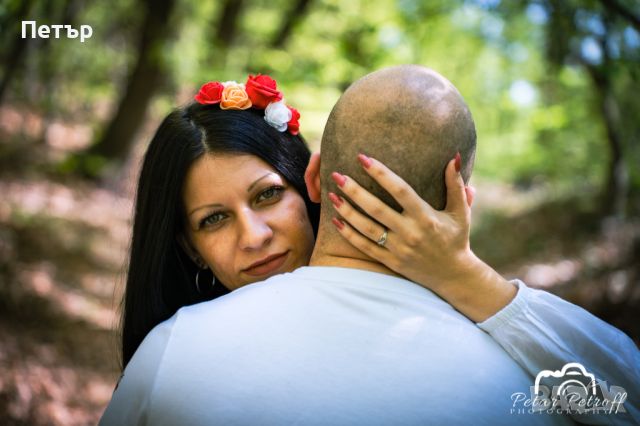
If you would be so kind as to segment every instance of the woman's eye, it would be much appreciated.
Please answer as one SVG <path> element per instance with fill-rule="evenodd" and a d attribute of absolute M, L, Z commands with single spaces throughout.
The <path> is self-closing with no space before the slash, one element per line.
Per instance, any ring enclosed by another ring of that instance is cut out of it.
<path fill-rule="evenodd" d="M 261 192 L 257 198 L 257 202 L 260 202 L 269 200 L 274 198 L 280 195 L 284 189 L 283 187 L 277 186 L 273 186 Z"/>
<path fill-rule="evenodd" d="M 200 228 L 207 226 L 210 226 L 218 224 L 219 222 L 223 220 L 225 215 L 222 213 L 213 213 L 200 221 Z"/>

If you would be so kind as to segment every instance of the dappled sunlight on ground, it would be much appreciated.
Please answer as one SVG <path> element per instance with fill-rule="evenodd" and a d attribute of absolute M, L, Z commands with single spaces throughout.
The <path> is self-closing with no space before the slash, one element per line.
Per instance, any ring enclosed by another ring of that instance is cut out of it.
<path fill-rule="evenodd" d="M 507 185 L 487 184 L 478 186 L 477 203 L 474 207 L 472 233 L 472 247 L 477 254 L 508 278 L 520 278 L 530 286 L 547 290 L 583 307 L 626 332 L 640 345 L 640 224 L 640 217 L 602 218 L 594 210 L 595 197 L 577 197 L 571 193 L 560 197 L 556 192 L 544 196 L 545 189 L 534 188 L 531 199 L 525 199 L 529 191 L 519 190 Z"/>
<path fill-rule="evenodd" d="M 519 274 L 526 283 L 533 287 L 549 289 L 555 286 L 564 284 L 576 278 L 581 272 L 583 266 L 581 262 L 576 260 L 570 260 L 566 259 L 550 264 L 536 264 L 529 266 L 522 267 L 522 274 Z"/>
<path fill-rule="evenodd" d="M 42 133 L 44 128 L 44 123 L 42 118 L 39 114 L 30 112 L 29 110 L 19 110 L 8 106 L 0 107 L 0 131 L 6 134 L 11 135 L 21 134 L 33 139 L 38 139 Z"/>
<path fill-rule="evenodd" d="M 34 424 L 83 425 L 96 424 L 99 417 L 99 411 L 90 407 L 101 407 L 107 404 L 110 399 L 113 388 L 113 383 L 91 369 L 83 368 L 76 365 L 64 365 L 53 344 L 35 344 L 27 348 L 18 338 L 1 330 L 2 343 L 0 350 L 0 406 L 5 412 L 3 421 L 12 422 L 21 419 L 15 423 Z"/>
<path fill-rule="evenodd" d="M 0 415 L 3 424 L 34 425 L 83 425 L 96 423 L 109 400 L 119 374 L 116 329 L 123 280 L 123 268 L 129 235 L 129 223 L 132 206 L 132 199 L 89 183 L 63 184 L 54 180 L 30 176 L 25 178 L 10 176 L 0 182 L 0 342 Z"/>
<path fill-rule="evenodd" d="M 63 314 L 71 318 L 82 320 L 105 330 L 111 330 L 117 322 L 116 312 L 111 308 L 102 305 L 92 298 L 87 297 L 88 292 L 75 290 L 64 287 L 54 281 L 54 275 L 51 270 L 53 265 L 45 263 L 38 265 L 34 265 L 30 268 L 19 272 L 18 279 L 23 285 L 23 290 L 33 291 L 37 296 L 48 299 L 61 310 Z M 114 285 L 112 283 L 101 281 L 108 287 Z M 81 279 L 86 279 L 85 275 Z"/>
<path fill-rule="evenodd" d="M 52 149 L 62 151 L 77 151 L 87 147 L 93 139 L 93 132 L 90 126 L 83 124 L 70 124 L 66 122 L 56 120 L 46 124 L 42 116 L 30 111 L 29 109 L 17 109 L 13 107 L 3 106 L 0 109 L 0 132 L 11 135 L 23 135 L 31 139 L 37 140 L 42 138 Z"/>
<path fill-rule="evenodd" d="M 600 236 L 592 241 L 583 249 L 576 253 L 574 257 L 548 263 L 540 263 L 526 264 L 519 268 L 516 275 L 520 277 L 531 286 L 539 288 L 552 289 L 553 287 L 570 283 L 586 275 L 590 275 L 603 270 L 615 270 L 622 266 L 619 262 L 629 256 L 634 249 L 633 245 L 640 237 L 640 221 L 617 222 L 613 220 L 604 225 Z M 612 279 L 612 289 L 607 291 L 614 295 L 620 294 L 626 287 L 632 284 L 624 278 L 627 274 L 623 271 L 618 271 Z"/>
<path fill-rule="evenodd" d="M 99 227 L 104 227 L 111 232 L 113 237 L 119 240 L 126 240 L 129 234 L 128 227 L 122 225 L 130 219 L 132 205 L 132 200 L 119 196 L 108 190 L 80 186 L 72 189 L 65 185 L 46 181 L 21 181 L 0 182 L 0 191 L 3 195 L 3 205 L 2 214 L 5 215 L 9 212 L 6 207 L 12 207 L 11 211 L 29 215 L 44 214 L 82 222 L 88 225 Z"/>

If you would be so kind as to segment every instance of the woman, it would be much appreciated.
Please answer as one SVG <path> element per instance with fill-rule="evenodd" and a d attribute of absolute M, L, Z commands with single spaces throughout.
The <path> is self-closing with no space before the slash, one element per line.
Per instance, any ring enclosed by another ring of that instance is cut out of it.
<path fill-rule="evenodd" d="M 266 76 L 250 76 L 245 85 L 215 82 L 204 85 L 196 97 L 197 102 L 173 112 L 163 121 L 147 150 L 139 180 L 123 315 L 123 367 L 127 363 L 148 332 L 156 325 L 172 316 L 180 307 L 221 296 L 237 288 L 308 264 L 318 220 L 318 206 L 310 201 L 304 182 L 304 171 L 311 157 L 303 139 L 298 133 L 297 111 L 285 105 L 274 81 Z M 361 164 L 394 196 L 403 191 L 410 201 L 401 221 L 405 226 L 390 226 L 391 208 L 378 208 L 375 218 L 403 241 L 408 228 L 413 235 L 421 228 L 423 237 L 409 245 L 388 246 L 384 250 L 346 225 L 340 231 L 349 241 L 401 274 L 435 291 L 474 321 L 482 321 L 508 303 L 514 293 L 495 306 L 496 293 L 491 286 L 503 279 L 483 262 L 475 260 L 471 269 L 457 266 L 450 262 L 451 256 L 468 250 L 469 208 L 473 193 L 464 191 L 461 181 L 456 181 L 457 158 L 446 168 L 449 202 L 446 211 L 436 212 L 406 188 L 406 184 L 377 161 L 361 157 Z M 549 361 L 554 350 L 569 358 L 573 346 L 567 349 L 564 342 L 543 340 L 544 323 L 540 331 L 540 315 L 536 315 L 537 327 L 523 320 L 517 336 L 496 337 L 500 344 L 534 376 L 544 360 Z M 487 291 L 478 295 L 469 289 L 455 288 L 449 293 L 440 284 L 454 276 L 463 283 L 465 276 L 485 277 Z M 343 203 L 337 209 L 339 214 L 365 235 L 367 227 L 378 226 Z M 351 180 L 342 190 L 367 212 L 376 202 Z M 558 305 L 555 299 L 530 303 L 556 313 L 570 310 L 572 316 L 586 316 L 586 312 Z M 522 353 L 535 344 L 545 346 L 546 352 L 540 361 Z M 589 317 L 580 321 L 590 327 L 607 327 L 595 318 Z M 596 359 L 590 368 L 606 366 L 610 359 Z M 430 251 L 435 237 L 440 239 L 439 253 Z M 578 343 L 595 344 L 590 336 Z M 487 329 L 493 336 L 498 324 Z M 611 330 L 606 329 L 616 339 L 621 338 Z M 218 201 L 210 206 L 210 199 Z"/>
<path fill-rule="evenodd" d="M 198 254 L 194 244 L 205 244 L 210 223 L 192 225 L 184 201 L 185 182 L 193 165 L 202 159 L 219 155 L 252 156 L 283 179 L 278 185 L 271 185 L 264 189 L 270 197 L 283 195 L 279 192 L 285 185 L 284 194 L 297 199 L 295 204 L 299 214 L 304 216 L 307 228 L 300 230 L 301 252 L 291 264 L 286 265 L 288 271 L 307 264 L 313 242 L 314 223 L 317 228 L 319 207 L 308 199 L 304 182 L 304 172 L 311 155 L 302 137 L 298 135 L 296 124 L 298 113 L 294 110 L 282 111 L 282 94 L 276 90 L 275 81 L 266 76 L 249 77 L 246 90 L 240 85 L 229 83 L 211 83 L 204 86 L 196 98 L 197 102 L 169 114 L 159 127 L 146 152 L 139 178 L 123 311 L 122 330 L 123 368 L 148 332 L 156 325 L 172 316 L 180 307 L 218 297 L 241 285 L 267 278 L 259 275 L 239 281 L 219 279 L 212 285 L 216 279 L 202 258 L 208 258 L 205 252 Z M 275 100 L 276 106 L 269 109 L 270 124 L 265 119 L 265 111 L 270 102 Z M 284 113 L 285 121 L 277 113 Z M 286 131 L 281 131 L 284 123 Z"/>

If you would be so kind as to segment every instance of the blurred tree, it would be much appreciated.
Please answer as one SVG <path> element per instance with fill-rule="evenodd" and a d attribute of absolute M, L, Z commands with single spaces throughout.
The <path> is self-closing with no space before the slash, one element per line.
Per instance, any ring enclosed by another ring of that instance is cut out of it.
<path fill-rule="evenodd" d="M 621 105 L 632 106 L 632 111 L 626 110 L 625 114 L 637 115 L 640 111 L 640 106 L 625 101 L 637 91 L 640 57 L 636 47 L 629 49 L 627 33 L 632 30 L 637 34 L 639 20 L 632 8 L 617 0 L 580 1 L 552 0 L 521 1 L 517 4 L 502 4 L 497 8 L 508 16 L 515 14 L 529 13 L 544 26 L 545 37 L 543 44 L 550 73 L 557 76 L 568 67 L 579 67 L 583 69 L 590 82 L 593 95 L 592 116 L 602 123 L 608 153 L 601 191 L 600 204 L 603 214 L 621 216 L 626 213 L 628 198 L 630 193 L 628 161 L 636 156 L 633 152 L 638 150 L 637 125 L 628 126 L 623 116 Z"/>
<path fill-rule="evenodd" d="M 293 6 L 290 12 L 284 14 L 282 24 L 279 30 L 276 34 L 271 43 L 271 46 L 275 48 L 282 48 L 285 44 L 291 35 L 295 24 L 302 21 L 305 14 L 308 10 L 312 2 L 311 0 L 294 0 Z"/>
<path fill-rule="evenodd" d="M 219 48 L 225 50 L 229 48 L 235 40 L 238 33 L 238 25 L 240 16 L 245 4 L 244 0 L 225 0 L 221 12 L 214 28 L 215 33 L 215 37 L 214 39 Z"/>
<path fill-rule="evenodd" d="M 55 89 L 62 83 L 61 81 L 65 76 L 60 71 L 59 61 L 64 60 L 63 56 L 59 55 L 58 49 L 53 44 L 57 39 L 47 38 L 34 40 L 34 50 L 38 51 L 37 66 L 38 80 L 42 86 L 39 90 L 41 92 L 39 101 L 42 111 L 44 124 L 42 127 L 41 139 L 44 141 L 49 123 L 58 110 L 56 102 Z M 65 0 L 56 2 L 44 2 L 42 9 L 41 16 L 46 16 L 52 22 L 57 22 L 63 25 L 69 25 L 75 28 L 79 28 L 76 21 L 77 17 L 82 5 L 82 1 L 78 0 Z"/>
<path fill-rule="evenodd" d="M 33 4 L 32 0 L 25 0 L 23 1 L 9 1 L 5 6 L 6 10 L 1 22 L 0 27 L 4 36 L 3 45 L 7 46 L 11 46 L 2 56 L 2 60 L 4 71 L 0 83 L 0 105 L 4 98 L 4 96 L 9 84 L 21 65 L 31 38 L 23 38 L 18 35 L 21 34 L 21 22 L 29 18 Z M 9 40 L 4 39 L 9 37 Z"/>
<path fill-rule="evenodd" d="M 149 103 L 166 76 L 168 71 L 163 57 L 166 41 L 171 37 L 170 20 L 176 1 L 172 0 L 153 1 L 149 0 L 141 0 L 144 7 L 144 20 L 141 28 L 140 39 L 137 51 L 137 60 L 123 93 L 115 114 L 106 129 L 103 136 L 91 149 L 89 154 L 103 157 L 108 160 L 124 161 L 129 153 L 130 147 L 136 133 L 143 121 Z"/>
<path fill-rule="evenodd" d="M 523 0 L 514 3 L 497 0 L 391 0 L 342 2 L 338 0 L 226 0 L 214 1 L 168 0 L 152 4 L 150 0 L 115 0 L 109 4 L 71 0 L 45 3 L 9 0 L 0 9 L 0 24 L 4 30 L 33 3 L 43 23 L 90 23 L 95 36 L 86 44 L 66 40 L 24 39 L 2 32 L 0 97 L 9 83 L 19 99 L 46 117 L 53 110 L 54 119 L 86 124 L 98 130 L 84 165 L 93 170 L 93 161 L 103 159 L 120 162 L 126 157 L 155 95 L 161 88 L 166 96 L 155 97 L 159 112 L 185 100 L 198 84 L 212 78 L 237 78 L 245 72 L 271 73 L 303 111 L 305 131 L 316 137 L 340 91 L 357 78 L 374 69 L 398 63 L 421 63 L 439 70 L 456 84 L 472 107 L 482 141 L 477 175 L 509 181 L 528 187 L 544 181 L 554 187 L 582 184 L 588 189 L 599 184 L 605 201 L 601 205 L 624 211 L 625 195 L 640 192 L 640 170 L 629 166 L 640 161 L 639 130 L 632 116 L 640 111 L 640 100 L 635 100 L 639 76 L 638 6 L 630 0 Z M 104 123 L 99 122 L 114 98 L 113 115 Z M 522 102 L 516 98 L 523 92 L 532 99 Z M 69 164 L 64 171 L 80 167 Z"/>
<path fill-rule="evenodd" d="M 247 3 L 243 0 L 225 0 L 220 6 L 217 14 L 208 22 L 207 29 L 203 42 L 197 44 L 206 46 L 205 51 L 207 65 L 217 68 L 224 69 L 227 65 L 227 55 L 230 49 L 236 42 L 242 29 L 240 24 L 242 15 Z"/>
<path fill-rule="evenodd" d="M 627 7 L 622 3 L 616 0 L 600 0 L 601 4 L 615 14 L 617 14 L 627 20 L 635 27 L 636 31 L 640 32 L 640 17 L 631 9 Z"/>

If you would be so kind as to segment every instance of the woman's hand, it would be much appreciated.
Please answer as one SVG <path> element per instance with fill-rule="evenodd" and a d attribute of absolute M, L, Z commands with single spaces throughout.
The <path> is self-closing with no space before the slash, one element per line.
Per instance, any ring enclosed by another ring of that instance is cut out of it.
<path fill-rule="evenodd" d="M 447 202 L 444 210 L 437 211 L 419 197 L 407 183 L 377 160 L 359 154 L 358 159 L 367 173 L 393 197 L 403 209 L 403 213 L 398 213 L 364 189 L 352 179 L 348 178 L 339 186 L 342 192 L 376 221 L 359 213 L 344 198 L 332 193 L 328 194 L 342 220 L 335 219 L 334 223 L 342 236 L 354 246 L 390 269 L 435 292 L 457 309 L 474 321 L 479 322 L 496 313 L 510 302 L 516 294 L 516 288 L 473 254 L 469 244 L 470 224 L 470 206 L 475 191 L 466 187 L 460 173 L 460 155 L 450 161 L 445 170 L 445 180 L 447 188 Z M 333 177 L 341 181 L 339 174 Z"/>

